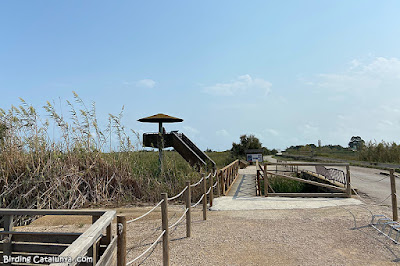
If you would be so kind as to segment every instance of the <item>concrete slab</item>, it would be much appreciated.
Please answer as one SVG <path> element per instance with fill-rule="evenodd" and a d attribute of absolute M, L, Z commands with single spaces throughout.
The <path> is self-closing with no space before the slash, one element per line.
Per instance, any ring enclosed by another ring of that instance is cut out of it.
<path fill-rule="evenodd" d="M 308 209 L 328 207 L 342 206 L 351 205 L 359 205 L 363 203 L 361 201 L 353 198 L 305 198 L 261 197 L 245 197 L 241 198 L 229 196 L 225 196 L 223 197 L 215 198 L 211 210 L 215 211 L 234 210 L 265 210 L 272 209 L 270 210 L 285 209 Z"/>

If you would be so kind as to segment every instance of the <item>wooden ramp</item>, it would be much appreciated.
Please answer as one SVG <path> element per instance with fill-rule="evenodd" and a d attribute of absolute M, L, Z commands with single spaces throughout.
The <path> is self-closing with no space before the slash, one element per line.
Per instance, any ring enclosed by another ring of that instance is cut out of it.
<path fill-rule="evenodd" d="M 256 195 L 256 180 L 255 182 L 256 175 L 256 171 L 254 166 L 250 166 L 245 169 L 240 169 L 239 172 L 239 176 L 236 180 L 227 194 L 227 196 L 230 196 L 234 198 L 232 199 L 240 198 L 244 198 L 255 197 Z"/>

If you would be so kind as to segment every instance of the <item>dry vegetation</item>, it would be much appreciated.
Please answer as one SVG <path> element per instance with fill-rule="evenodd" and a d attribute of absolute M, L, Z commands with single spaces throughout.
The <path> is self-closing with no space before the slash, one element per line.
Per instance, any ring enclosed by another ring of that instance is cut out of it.
<path fill-rule="evenodd" d="M 67 101 L 70 115 L 67 119 L 56 110 L 55 106 L 49 102 L 43 108 L 48 115 L 48 119 L 43 119 L 34 108 L 21 99 L 21 105 L 17 107 L 12 106 L 9 110 L 0 109 L 0 188 L 1 208 L 66 208 L 71 209 L 91 206 L 118 205 L 141 201 L 155 201 L 159 199 L 161 192 L 167 192 L 171 195 L 176 193 L 184 187 L 185 180 L 198 181 L 199 175 L 175 152 L 166 152 L 165 161 L 165 170 L 161 174 L 158 169 L 158 156 L 155 152 L 136 151 L 133 142 L 121 123 L 122 113 L 116 116 L 110 114 L 106 128 L 101 130 L 96 117 L 96 111 L 94 102 L 89 108 L 74 92 L 74 103 Z M 129 134 L 138 140 L 138 135 L 132 130 Z"/>

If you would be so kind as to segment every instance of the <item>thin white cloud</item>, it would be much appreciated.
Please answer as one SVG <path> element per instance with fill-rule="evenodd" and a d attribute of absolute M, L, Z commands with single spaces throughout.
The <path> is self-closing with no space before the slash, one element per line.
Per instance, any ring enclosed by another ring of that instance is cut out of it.
<path fill-rule="evenodd" d="M 216 135 L 222 137 L 229 137 L 230 135 L 227 130 L 223 129 L 216 131 Z"/>
<path fill-rule="evenodd" d="M 274 136 L 278 136 L 279 134 L 279 132 L 273 129 L 266 129 L 265 132 L 270 135 Z"/>
<path fill-rule="evenodd" d="M 305 81 L 305 84 L 311 86 L 321 89 L 327 89 L 331 91 L 338 92 L 366 93 L 366 92 L 371 91 L 384 90 L 382 91 L 398 90 L 398 86 L 400 79 L 400 59 L 396 58 L 391 58 L 377 57 L 366 63 L 360 61 L 356 59 L 349 62 L 350 67 L 342 73 L 328 73 L 318 74 L 314 80 L 309 80 Z"/>
<path fill-rule="evenodd" d="M 257 78 L 253 78 L 248 74 L 238 77 L 230 82 L 224 83 L 218 83 L 211 86 L 207 86 L 203 88 L 204 92 L 214 95 L 223 96 L 231 96 L 242 95 L 249 92 L 260 93 L 266 95 L 270 92 L 270 89 L 272 85 L 271 83 L 263 79 Z"/>
<path fill-rule="evenodd" d="M 196 135 L 200 133 L 199 130 L 198 130 L 195 128 L 188 126 L 183 126 L 183 128 L 185 131 L 185 132 L 190 134 L 191 135 Z"/>
<path fill-rule="evenodd" d="M 154 80 L 150 79 L 143 79 L 136 82 L 136 85 L 140 87 L 151 88 L 155 87 L 156 83 Z"/>

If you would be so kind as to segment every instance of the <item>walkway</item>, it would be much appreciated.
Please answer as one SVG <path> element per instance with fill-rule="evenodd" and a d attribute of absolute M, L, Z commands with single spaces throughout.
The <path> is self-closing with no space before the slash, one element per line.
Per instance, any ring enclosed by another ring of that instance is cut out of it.
<path fill-rule="evenodd" d="M 250 166 L 245 169 L 239 169 L 239 176 L 233 185 L 227 196 L 214 199 L 212 210 L 222 211 L 229 210 L 268 210 L 277 209 L 275 210 L 284 209 L 308 209 L 349 205 L 358 205 L 363 203 L 357 199 L 351 198 L 299 198 L 277 197 L 264 197 L 256 196 L 256 183 L 255 185 L 256 170 L 256 166 Z"/>

